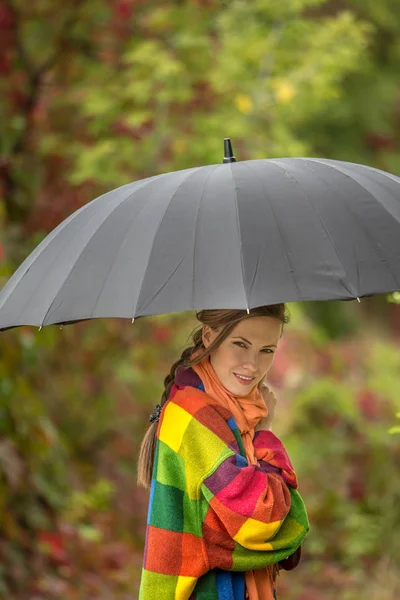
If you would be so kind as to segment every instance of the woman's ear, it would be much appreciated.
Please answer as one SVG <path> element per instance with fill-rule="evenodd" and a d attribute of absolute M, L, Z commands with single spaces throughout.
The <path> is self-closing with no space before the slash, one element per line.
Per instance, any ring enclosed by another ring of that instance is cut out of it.
<path fill-rule="evenodd" d="M 214 329 L 211 327 L 207 325 L 203 325 L 202 334 L 202 339 L 204 347 L 207 348 L 211 345 L 218 336 L 220 333 L 223 327 L 219 327 Z"/>
<path fill-rule="evenodd" d="M 211 327 L 207 325 L 203 325 L 202 332 L 202 339 L 204 347 L 207 348 L 209 347 L 213 340 L 213 331 Z"/>

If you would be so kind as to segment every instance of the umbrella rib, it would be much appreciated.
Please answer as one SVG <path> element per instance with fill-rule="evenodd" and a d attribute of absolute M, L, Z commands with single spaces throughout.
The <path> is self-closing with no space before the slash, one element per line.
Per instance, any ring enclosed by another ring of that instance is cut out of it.
<path fill-rule="evenodd" d="M 373 171 L 381 175 L 382 175 L 398 184 L 400 183 L 400 177 L 386 171 L 367 165 L 356 163 L 350 163 L 362 168 L 366 170 L 365 176 L 368 177 L 369 172 Z M 341 165 L 339 166 L 350 164 L 343 161 L 332 159 L 328 159 L 331 161 L 329 164 L 336 167 L 336 164 Z M 328 164 L 322 159 L 314 158 L 301 158 L 301 160 L 311 160 L 315 162 L 319 162 L 322 164 Z"/>
<path fill-rule="evenodd" d="M 259 271 L 260 257 L 260 252 L 258 248 L 257 255 L 257 256 L 255 268 L 253 274 L 252 280 L 250 286 L 250 290 L 249 294 L 250 296 L 251 297 L 255 282 Z"/>
<path fill-rule="evenodd" d="M 269 201 L 269 206 L 277 228 L 282 243 L 282 247 L 286 256 L 293 278 L 294 282 L 299 294 L 300 298 L 302 298 L 302 294 L 296 278 L 295 272 L 286 247 L 283 234 L 278 221 L 275 214 L 272 203 Z M 245 165 L 249 169 L 254 172 L 254 175 L 258 180 L 260 182 L 261 188 L 267 198 L 268 198 L 268 193 L 265 186 L 263 181 L 256 170 L 252 168 L 253 167 L 247 163 L 249 162 L 242 162 L 241 164 Z"/>
<path fill-rule="evenodd" d="M 1 290 L 1 296 L 7 290 L 7 295 L 4 299 L 4 302 L 0 305 L 2 306 L 30 269 L 33 263 L 45 250 L 57 234 L 78 217 L 81 213 L 86 211 L 95 200 L 92 200 L 85 205 L 78 209 L 71 215 L 64 220 L 49 233 L 42 241 L 31 253 L 14 273 L 13 278 L 17 276 L 22 270 L 22 266 L 25 269 L 23 273 L 17 281 L 16 280 L 12 288 L 8 290 L 10 279 Z M 25 309 L 26 303 L 21 310 L 21 312 Z M 30 301 L 28 297 L 27 302 Z M 31 260 L 26 263 L 29 259 Z"/>
<path fill-rule="evenodd" d="M 199 203 L 197 212 L 196 216 L 194 237 L 193 254 L 193 271 L 192 294 L 192 304 L 193 310 L 198 310 L 195 306 L 195 299 L 196 263 L 195 259 L 196 257 L 196 246 L 198 225 L 201 206 L 205 193 L 207 184 L 210 177 L 218 167 L 222 165 L 215 165 L 214 169 L 212 169 L 205 180 L 204 185 Z"/>
<path fill-rule="evenodd" d="M 54 306 L 54 302 L 76 265 L 77 260 L 80 258 L 95 234 L 98 232 L 98 227 L 86 241 L 79 255 L 69 271 L 64 278 L 57 291 L 53 298 L 53 299 L 44 316 L 43 315 L 41 326 L 43 326 L 47 316 L 53 307 Z M 145 183 L 139 187 L 135 189 L 132 193 L 125 198 L 121 199 L 117 206 L 115 206 L 113 210 L 117 209 L 120 205 L 135 194 L 138 189 L 142 189 L 144 186 L 149 184 L 162 175 L 159 175 L 145 180 Z M 82 227 L 88 223 L 86 222 L 82 224 Z M 55 259 L 60 255 L 63 249 L 59 253 Z M 72 241 L 69 238 L 68 242 Z M 100 226 L 105 222 L 103 221 Z M 109 192 L 111 194 L 113 190 Z M 96 214 L 94 212 L 92 216 Z M 96 199 L 92 201 L 93 203 Z M 111 215 L 113 211 L 110 213 Z"/>
<path fill-rule="evenodd" d="M 198 170 L 204 167 L 198 167 L 190 170 L 190 172 L 181 182 L 171 197 L 167 205 L 163 215 L 158 225 L 154 234 L 153 241 L 150 249 L 146 266 L 143 272 L 142 282 L 139 291 L 137 298 L 137 303 L 136 308 L 140 310 L 139 302 L 146 274 L 151 258 L 157 234 L 162 224 L 170 206 L 175 197 L 182 185 L 188 181 L 192 175 L 196 174 Z M 154 299 L 162 290 L 168 282 L 170 278 L 169 276 L 167 282 L 163 283 L 160 287 L 152 296 L 150 300 L 147 304 L 151 303 Z M 132 314 L 132 318 L 135 318 L 140 315 L 136 314 Z M 182 261 L 181 261 L 178 266 L 179 267 Z M 176 269 L 172 272 L 175 273 Z"/>
<path fill-rule="evenodd" d="M 250 309 L 247 297 L 247 293 L 245 284 L 244 269 L 243 248 L 241 232 L 239 216 L 238 202 L 237 191 L 237 187 L 236 182 L 233 171 L 233 163 L 229 163 L 230 168 L 231 170 L 232 180 L 234 184 L 235 207 L 236 211 L 236 217 L 240 247 L 241 267 L 243 286 L 245 298 L 246 307 L 247 311 Z"/>
<path fill-rule="evenodd" d="M 162 284 L 151 297 L 148 303 L 149 305 L 166 286 L 173 277 L 185 259 L 185 257 L 183 257 L 178 264 L 174 269 L 169 275 L 166 281 L 165 280 Z M 145 315 L 137 315 L 133 318 L 137 318 L 137 316 L 147 316 Z"/>
<path fill-rule="evenodd" d="M 43 241 L 43 247 L 38 246 L 29 257 L 33 257 L 28 267 L 22 276 L 16 283 L 7 297 L 7 299 L 12 292 L 19 284 L 28 272 L 36 259 L 41 255 L 43 251 L 47 249 L 49 245 L 59 232 L 61 231 L 72 222 L 86 209 L 96 200 L 93 200 L 86 205 L 82 207 L 65 220 L 60 223 Z M 42 284 L 49 272 L 49 268 L 40 281 L 37 281 L 33 291 L 36 291 L 38 287 Z M 68 239 L 58 253 L 54 257 L 51 264 L 53 265 L 62 252 L 69 240 Z M 17 319 L 25 309 L 30 300 L 29 296 L 17 315 Z M 94 213 L 88 218 L 88 220 L 80 225 L 75 233 L 79 232 L 84 225 L 90 220 Z M 18 273 L 18 269 L 14 275 L 15 277 Z M 44 320 L 42 320 L 41 327 L 43 324 Z"/>
<path fill-rule="evenodd" d="M 357 183 L 361 187 L 375 200 L 379 203 L 383 210 L 385 210 L 392 217 L 399 222 L 393 214 L 380 202 L 379 198 L 375 197 L 364 185 L 343 171 L 342 163 L 345 161 L 336 161 L 326 162 L 324 160 L 311 158 L 299 158 L 304 162 L 308 160 L 320 164 L 338 171 L 344 176 L 354 183 Z M 391 197 L 397 200 L 385 181 L 381 182 L 371 180 L 369 171 L 374 171 L 381 175 L 385 175 L 394 182 L 398 184 L 400 183 L 400 177 L 396 180 L 395 176 L 391 176 L 391 174 L 375 168 L 356 163 L 352 163 L 365 169 L 365 173 L 360 174 L 354 171 L 354 175 L 359 175 L 370 181 L 374 185 L 383 187 Z M 337 165 L 331 163 L 336 162 L 339 164 Z"/>
<path fill-rule="evenodd" d="M 396 285 L 400 285 L 400 281 L 398 281 L 396 275 L 392 271 L 388 262 L 384 258 L 380 252 L 379 247 L 375 242 L 373 237 L 369 234 L 367 230 L 364 226 L 363 221 L 359 219 L 357 215 L 351 209 L 351 204 L 348 204 L 349 209 L 354 219 L 361 227 L 365 234 L 367 238 L 370 242 L 381 262 L 386 268 L 389 272 L 395 282 Z M 339 168 L 334 165 L 332 165 L 320 160 L 316 160 L 311 158 L 306 160 L 308 160 L 322 164 L 329 168 L 339 172 L 343 175 L 348 178 L 354 183 L 360 186 L 373 200 L 377 201 L 382 208 L 386 212 L 390 214 L 385 208 L 369 190 L 365 186 L 351 178 L 347 173 L 345 173 Z M 372 182 L 376 185 L 382 185 L 376 182 Z M 333 186 L 330 187 L 336 191 L 336 188 Z"/>
<path fill-rule="evenodd" d="M 125 241 L 126 237 L 129 235 L 132 224 L 134 222 L 146 205 L 144 204 L 142 208 L 138 214 L 134 216 L 131 223 L 124 236 L 115 254 L 115 257 L 111 265 L 108 270 L 102 285 L 98 294 L 94 305 L 91 313 L 95 312 L 98 303 L 102 292 L 107 282 L 108 277 L 114 265 L 120 250 Z M 142 189 L 144 186 L 142 186 L 138 189 Z M 166 211 L 169 208 L 167 207 Z"/>
<path fill-rule="evenodd" d="M 274 158 L 271 162 L 284 171 L 287 176 L 296 184 L 301 191 L 304 197 L 312 206 L 316 215 L 320 221 L 327 236 L 333 248 L 338 259 L 342 266 L 343 270 L 347 276 L 347 273 L 337 249 L 333 240 L 326 225 L 311 199 L 310 199 L 302 185 L 294 178 L 292 174 L 287 171 L 281 164 L 277 163 Z M 337 277 L 343 286 L 349 294 L 355 294 L 347 286 L 343 280 L 329 265 L 325 263 L 328 269 L 333 275 Z"/>

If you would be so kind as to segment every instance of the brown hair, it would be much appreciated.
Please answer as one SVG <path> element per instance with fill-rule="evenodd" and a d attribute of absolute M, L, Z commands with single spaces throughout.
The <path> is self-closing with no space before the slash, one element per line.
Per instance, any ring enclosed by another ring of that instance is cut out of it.
<path fill-rule="evenodd" d="M 277 318 L 283 323 L 281 336 L 282 336 L 284 324 L 289 323 L 290 316 L 284 303 L 253 308 L 249 311 L 230 309 L 203 310 L 196 313 L 196 317 L 202 325 L 192 332 L 192 345 L 184 350 L 181 356 L 172 366 L 170 372 L 164 380 L 164 391 L 161 398 L 161 407 L 165 404 L 168 399 L 175 377 L 176 371 L 179 366 L 189 367 L 199 362 L 207 356 L 223 342 L 238 323 L 247 318 L 263 316 Z M 142 441 L 139 453 L 137 469 L 137 484 L 149 490 L 151 482 L 156 444 L 156 437 L 158 422 L 154 421 L 149 427 Z M 223 328 L 220 333 L 207 349 L 203 346 L 202 335 L 203 325 L 207 325 L 213 329 Z M 196 359 L 190 360 L 191 354 L 200 349 L 205 349 Z"/>

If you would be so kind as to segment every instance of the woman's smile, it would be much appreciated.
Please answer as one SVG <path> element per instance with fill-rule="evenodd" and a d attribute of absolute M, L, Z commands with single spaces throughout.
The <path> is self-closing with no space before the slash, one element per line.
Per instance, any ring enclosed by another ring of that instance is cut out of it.
<path fill-rule="evenodd" d="M 235 376 L 237 380 L 238 381 L 243 385 L 248 385 L 256 378 L 252 377 L 244 376 L 237 373 L 234 373 Z"/>

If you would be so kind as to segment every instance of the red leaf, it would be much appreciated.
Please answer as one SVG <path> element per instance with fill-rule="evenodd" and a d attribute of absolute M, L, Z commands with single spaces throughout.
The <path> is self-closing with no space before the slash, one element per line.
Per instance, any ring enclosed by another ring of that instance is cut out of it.
<path fill-rule="evenodd" d="M 396 145 L 397 140 L 395 136 L 390 134 L 370 133 L 366 139 L 366 143 L 368 147 L 374 150 L 392 150 Z"/>
<path fill-rule="evenodd" d="M 157 341 L 161 343 L 163 343 L 169 341 L 171 337 L 171 331 L 169 327 L 164 326 L 160 326 L 155 329 L 153 333 L 153 338 Z"/>
<path fill-rule="evenodd" d="M 379 400 L 376 393 L 370 390 L 365 388 L 360 391 L 358 395 L 358 404 L 361 411 L 364 416 L 369 420 L 374 420 L 378 419 L 380 415 L 380 411 Z"/>
<path fill-rule="evenodd" d="M 117 16 L 123 19 L 128 19 L 131 15 L 132 7 L 128 1 L 126 0 L 119 0 L 121 1 L 117 3 L 115 7 L 115 12 Z"/>
<path fill-rule="evenodd" d="M 0 73 L 3 75 L 7 75 L 10 71 L 10 64 L 9 60 L 7 56 L 4 55 L 0 57 Z"/>
<path fill-rule="evenodd" d="M 38 536 L 41 543 L 46 547 L 49 557 L 55 562 L 61 564 L 65 564 L 69 562 L 67 554 L 64 548 L 63 541 L 63 536 L 61 532 L 55 531 L 53 532 L 49 531 L 47 532 L 39 532 Z"/>
<path fill-rule="evenodd" d="M 0 4 L 0 30 L 5 31 L 13 28 L 14 26 L 14 19 L 12 11 L 4 4 Z"/>

